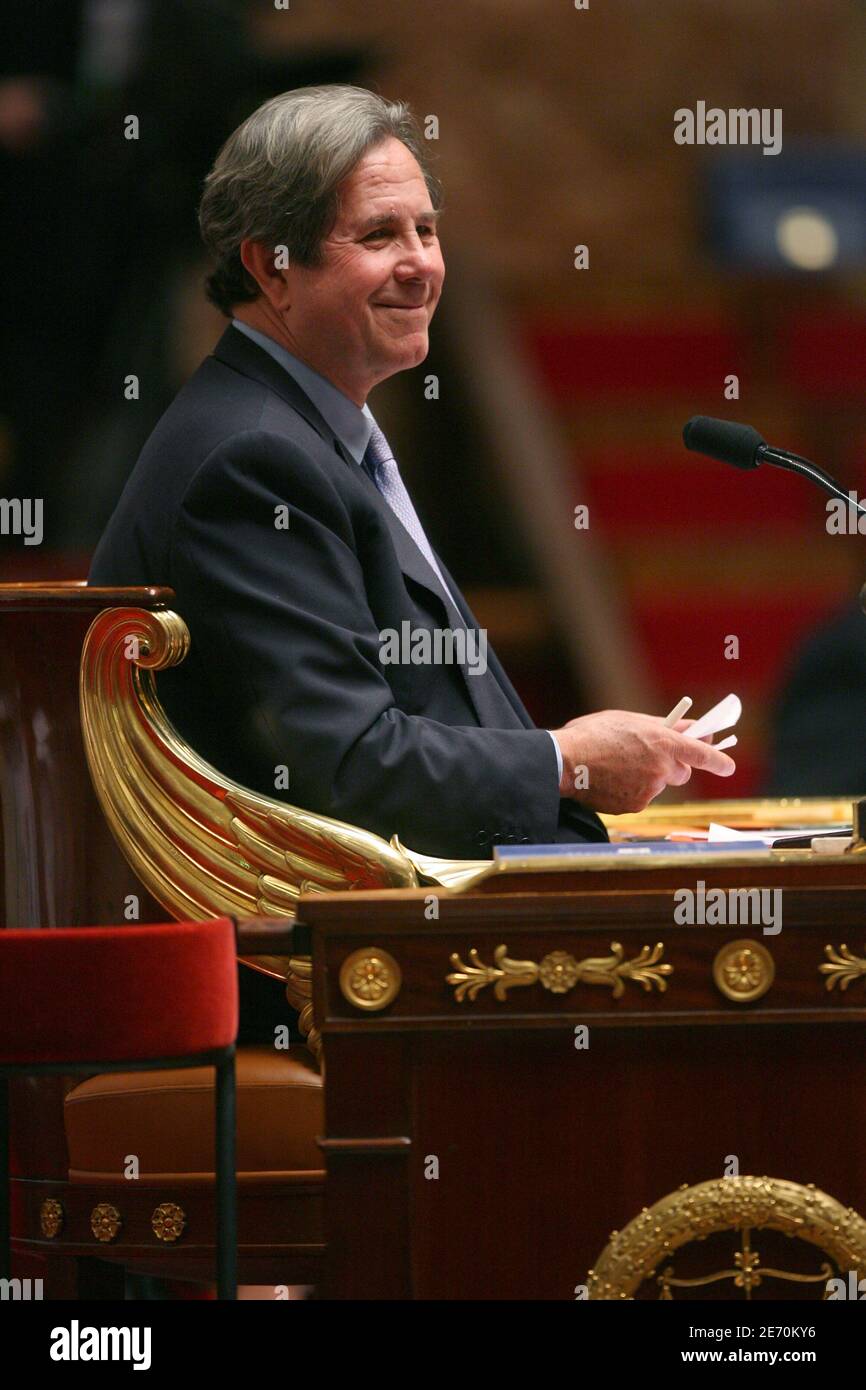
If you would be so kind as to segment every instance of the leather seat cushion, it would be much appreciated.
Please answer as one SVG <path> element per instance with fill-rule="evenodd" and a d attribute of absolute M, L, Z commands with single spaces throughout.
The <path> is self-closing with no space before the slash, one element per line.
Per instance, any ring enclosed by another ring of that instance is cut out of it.
<path fill-rule="evenodd" d="M 138 1157 L 140 1180 L 211 1175 L 214 1167 L 214 1068 L 196 1067 L 187 1069 L 108 1073 L 88 1078 L 65 1096 L 65 1119 L 71 1181 L 124 1181 L 124 1167 L 130 1155 Z M 321 1172 L 324 1159 L 314 1140 L 323 1133 L 323 1081 L 312 1058 L 301 1046 L 282 1053 L 267 1045 L 239 1048 L 236 1057 L 237 1118 L 237 1174 Z"/>

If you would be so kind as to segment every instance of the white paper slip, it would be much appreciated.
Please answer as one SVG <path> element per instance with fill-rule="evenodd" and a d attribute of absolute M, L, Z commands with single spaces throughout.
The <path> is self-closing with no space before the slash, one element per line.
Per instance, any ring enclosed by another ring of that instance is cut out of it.
<path fill-rule="evenodd" d="M 736 725 L 742 713 L 742 705 L 738 695 L 731 693 L 683 732 L 685 737 L 700 738 L 712 735 Z"/>
<path fill-rule="evenodd" d="M 785 831 L 763 829 L 754 831 L 743 831 L 734 829 L 718 823 L 710 822 L 708 829 L 708 842 L 713 843 L 743 841 L 757 839 L 763 839 L 767 844 Z"/>
<path fill-rule="evenodd" d="M 774 829 L 766 827 L 759 830 L 738 830 L 711 821 L 708 828 L 708 843 L 715 843 L 761 840 L 768 845 L 789 839 L 800 839 L 811 835 L 816 837 L 813 848 L 818 836 L 828 837 L 827 827 L 801 827 L 797 828 L 783 827 Z"/>

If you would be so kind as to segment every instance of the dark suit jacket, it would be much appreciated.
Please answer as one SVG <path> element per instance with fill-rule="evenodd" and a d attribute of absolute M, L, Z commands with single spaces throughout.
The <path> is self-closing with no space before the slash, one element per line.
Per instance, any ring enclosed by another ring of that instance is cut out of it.
<path fill-rule="evenodd" d="M 772 796 L 838 796 L 866 794 L 866 755 L 863 732 L 866 721 L 866 618 L 858 603 L 851 603 L 811 633 L 795 654 L 773 712 L 770 767 L 764 794 Z"/>
<path fill-rule="evenodd" d="M 496 842 L 605 839 L 603 827 L 592 813 L 558 797 L 556 753 L 548 732 L 536 729 L 492 651 L 485 675 L 474 675 L 455 665 L 386 665 L 379 660 L 382 629 L 454 627 L 439 580 L 363 469 L 347 454 L 306 394 L 272 357 L 230 325 L 215 349 L 178 395 L 148 439 L 96 552 L 89 576 L 91 584 L 169 584 L 191 632 L 191 653 L 180 667 L 159 675 L 159 691 L 168 714 L 196 751 L 229 777 L 259 792 L 356 824 L 422 852 L 457 857 L 486 857 Z M 477 626 L 454 581 L 442 565 L 464 622 Z M 288 530 L 275 526 L 276 509 L 289 507 Z M 288 789 L 275 788 L 278 768 L 288 768 Z"/>

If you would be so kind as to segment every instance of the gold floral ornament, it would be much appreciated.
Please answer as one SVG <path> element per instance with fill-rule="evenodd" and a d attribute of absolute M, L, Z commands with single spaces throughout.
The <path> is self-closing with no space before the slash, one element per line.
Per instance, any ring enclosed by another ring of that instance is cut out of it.
<path fill-rule="evenodd" d="M 753 1002 L 768 992 L 775 978 L 775 963 L 769 951 L 761 943 L 747 939 L 727 943 L 718 951 L 713 964 L 713 978 L 717 987 L 725 997 L 736 1003 Z"/>
<path fill-rule="evenodd" d="M 555 951 L 545 956 L 540 963 L 538 970 L 540 981 L 545 988 L 554 993 L 566 993 L 575 985 L 580 977 L 580 966 L 574 957 L 563 951 Z"/>
<path fill-rule="evenodd" d="M 866 958 L 856 957 L 844 943 L 837 952 L 829 943 L 824 949 L 829 963 L 823 963 L 817 969 L 826 976 L 825 987 L 829 992 L 838 984 L 841 992 L 844 992 L 853 981 L 866 977 Z"/>
<path fill-rule="evenodd" d="M 120 1211 L 113 1205 L 109 1203 L 100 1203 L 93 1208 L 91 1214 L 91 1229 L 95 1238 L 102 1243 L 108 1243 L 115 1239 L 122 1226 Z"/>
<path fill-rule="evenodd" d="M 472 947 L 469 952 L 470 965 L 465 965 L 457 952 L 451 954 L 450 960 L 456 971 L 446 976 L 446 982 L 455 986 L 455 1000 L 462 1003 L 466 998 L 473 1002 L 481 990 L 491 984 L 495 984 L 494 993 L 498 1001 L 506 1000 L 508 988 L 530 985 L 538 981 L 539 969 L 535 962 L 513 960 L 507 957 L 507 948 L 503 943 L 494 950 L 494 966 L 485 965 L 481 960 L 476 949 Z"/>
<path fill-rule="evenodd" d="M 763 972 L 760 961 L 754 952 L 749 949 L 744 949 L 728 959 L 724 970 L 725 978 L 731 987 L 742 992 L 750 991 L 762 981 Z"/>
<path fill-rule="evenodd" d="M 342 994 L 354 1007 L 370 1012 L 382 1010 L 390 1004 L 400 991 L 402 980 L 401 970 L 395 959 L 387 952 L 379 948 L 362 948 L 347 956 L 340 970 L 339 983 Z"/>
<path fill-rule="evenodd" d="M 623 995 L 626 981 L 636 982 L 646 991 L 656 988 L 663 993 L 674 967 L 667 963 L 659 964 L 664 952 L 663 942 L 652 947 L 644 946 L 634 959 L 626 961 L 622 943 L 612 942 L 610 956 L 578 960 L 567 952 L 554 950 L 539 962 L 509 959 L 504 943 L 494 950 L 494 965 L 485 965 L 475 948 L 470 949 L 468 966 L 457 952 L 451 954 L 450 961 L 455 970 L 446 976 L 446 982 L 455 987 L 455 1000 L 462 1003 L 467 997 L 471 1003 L 485 987 L 493 984 L 496 1000 L 505 1001 L 510 988 L 540 983 L 552 993 L 566 993 L 578 983 L 609 986 L 616 1000 Z"/>
<path fill-rule="evenodd" d="M 154 1211 L 151 1218 L 151 1226 L 158 1240 L 168 1243 L 176 1242 L 181 1236 L 186 1225 L 186 1217 L 182 1208 L 175 1203 L 167 1202 L 159 1205 Z"/>
<path fill-rule="evenodd" d="M 64 1210 L 61 1202 L 55 1198 L 46 1198 L 42 1203 L 40 1209 L 40 1228 L 42 1235 L 49 1239 L 56 1238 L 61 1232 L 64 1222 Z"/>

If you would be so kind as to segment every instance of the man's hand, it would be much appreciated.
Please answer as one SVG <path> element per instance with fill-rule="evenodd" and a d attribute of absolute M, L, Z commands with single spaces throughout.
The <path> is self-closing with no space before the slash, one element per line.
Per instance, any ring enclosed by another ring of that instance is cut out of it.
<path fill-rule="evenodd" d="M 735 771 L 735 763 L 727 754 L 717 751 L 704 741 L 685 737 L 682 731 L 693 721 L 682 720 L 674 729 L 666 727 L 661 717 L 611 709 L 569 721 L 562 729 L 552 731 L 563 754 L 563 772 L 559 795 L 577 800 L 598 811 L 614 814 L 641 811 L 669 785 L 685 785 L 695 767 L 726 778 Z"/>

